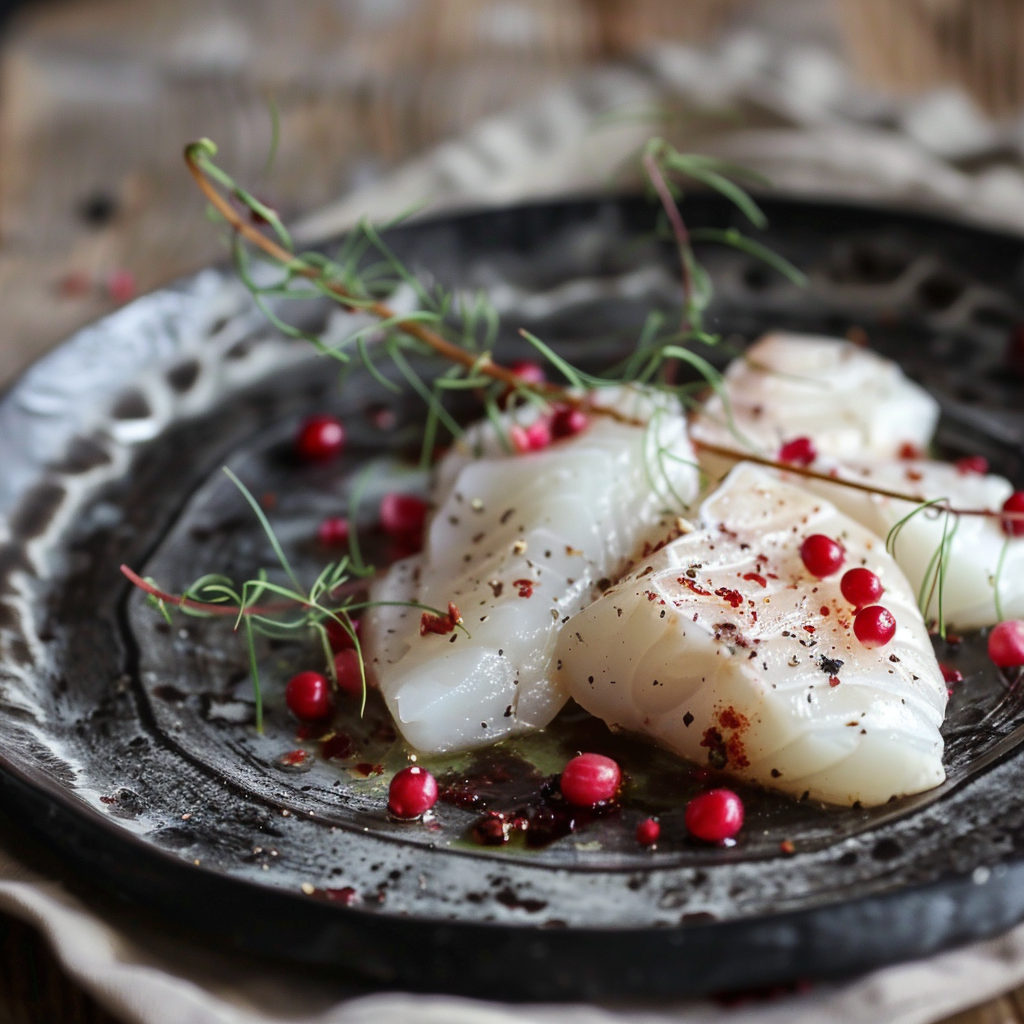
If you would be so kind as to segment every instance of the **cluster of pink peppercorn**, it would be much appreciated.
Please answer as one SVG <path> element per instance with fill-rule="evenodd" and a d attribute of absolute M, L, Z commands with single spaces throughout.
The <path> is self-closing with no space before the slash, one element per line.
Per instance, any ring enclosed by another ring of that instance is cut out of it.
<path fill-rule="evenodd" d="M 896 633 L 896 620 L 890 611 L 877 603 L 884 589 L 878 576 L 867 568 L 857 567 L 847 571 L 839 582 L 843 597 L 853 605 L 856 613 L 853 626 L 855 635 L 863 646 L 870 648 L 885 646 Z M 823 534 L 814 534 L 804 539 L 800 550 L 802 561 L 808 572 L 820 579 L 834 575 L 843 565 L 847 553 L 837 541 Z"/>
<path fill-rule="evenodd" d="M 571 759 L 565 766 L 559 780 L 560 792 L 567 803 L 580 808 L 596 808 L 614 801 L 622 782 L 621 768 L 614 759 L 595 753 L 583 753 Z M 712 843 L 722 843 L 733 838 L 743 826 L 744 808 L 740 797 L 729 789 L 718 788 L 698 795 L 688 803 L 685 813 L 686 828 L 693 837 Z M 393 817 L 404 820 L 415 820 L 432 808 L 438 799 L 438 785 L 430 772 L 418 765 L 413 765 L 398 772 L 392 779 L 389 790 L 388 808 Z M 646 818 L 636 826 L 636 841 L 643 846 L 652 846 L 659 840 L 661 831 L 657 818 Z"/>

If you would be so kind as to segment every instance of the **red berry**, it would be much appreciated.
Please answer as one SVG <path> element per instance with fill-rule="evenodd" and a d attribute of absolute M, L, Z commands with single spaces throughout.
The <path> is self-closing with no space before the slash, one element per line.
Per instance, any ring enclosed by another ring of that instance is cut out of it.
<path fill-rule="evenodd" d="M 1010 668 L 1024 665 L 1024 620 L 1007 620 L 997 624 L 990 633 L 988 639 L 988 654 L 993 663 L 1002 668 Z"/>
<path fill-rule="evenodd" d="M 332 702 L 328 680 L 322 674 L 311 671 L 303 671 L 290 678 L 286 688 L 286 703 L 294 715 L 302 721 L 309 722 L 321 720 L 329 716 L 332 711 Z"/>
<path fill-rule="evenodd" d="M 332 517 L 322 521 L 318 529 L 318 540 L 326 546 L 333 547 L 347 545 L 349 537 L 349 523 L 346 517 Z"/>
<path fill-rule="evenodd" d="M 879 605 L 872 605 L 859 611 L 854 620 L 854 633 L 864 647 L 873 648 L 885 646 L 895 635 L 897 625 L 895 618 L 889 610 Z"/>
<path fill-rule="evenodd" d="M 115 303 L 122 304 L 128 302 L 135 296 L 137 288 L 135 277 L 129 270 L 119 269 L 112 272 L 108 277 L 106 283 L 106 289 L 109 296 Z"/>
<path fill-rule="evenodd" d="M 389 789 L 388 809 L 396 817 L 404 819 L 416 819 L 435 805 L 438 797 L 438 785 L 433 775 L 425 769 L 417 765 L 413 765 L 398 772 L 391 781 Z"/>
<path fill-rule="evenodd" d="M 542 418 L 525 428 L 518 425 L 513 425 L 509 432 L 514 449 L 520 454 L 542 450 L 550 445 L 552 438 L 551 426 L 547 420 Z"/>
<path fill-rule="evenodd" d="M 976 455 L 959 458 L 955 464 L 958 472 L 962 475 L 974 474 L 983 475 L 987 474 L 989 469 L 989 461 L 983 456 Z"/>
<path fill-rule="evenodd" d="M 802 543 L 800 552 L 803 563 L 808 571 L 813 575 L 819 578 L 824 578 L 837 572 L 845 560 L 845 552 L 841 545 L 831 538 L 820 534 L 808 536 Z"/>
<path fill-rule="evenodd" d="M 354 642 L 348 631 L 340 624 L 332 619 L 327 619 L 325 624 L 330 644 L 334 651 L 339 651 L 355 647 Z M 351 620 L 351 625 L 356 635 L 360 636 L 361 624 L 361 619 Z"/>
<path fill-rule="evenodd" d="M 784 463 L 805 467 L 814 462 L 817 457 L 816 449 L 811 438 L 803 436 L 784 443 L 779 450 L 777 457 L 777 461 Z"/>
<path fill-rule="evenodd" d="M 334 664 L 338 688 L 342 692 L 350 696 L 361 697 L 363 692 L 363 685 L 359 653 L 353 648 L 339 650 L 334 656 Z"/>
<path fill-rule="evenodd" d="M 621 771 L 616 761 L 603 755 L 591 753 L 584 753 L 573 758 L 567 763 L 561 775 L 560 786 L 562 794 L 569 803 L 581 807 L 594 807 L 613 798 L 621 783 Z"/>
<path fill-rule="evenodd" d="M 380 523 L 385 532 L 398 539 L 405 540 L 419 535 L 423 530 L 427 513 L 427 504 L 423 499 L 413 495 L 392 492 L 384 495 L 380 505 Z"/>
<path fill-rule="evenodd" d="M 557 440 L 564 439 L 580 433 L 588 426 L 589 418 L 581 409 L 569 406 L 561 406 L 556 409 L 551 420 L 551 433 L 553 438 Z"/>
<path fill-rule="evenodd" d="M 512 363 L 508 367 L 511 373 L 518 377 L 525 383 L 531 385 L 537 385 L 546 382 L 546 375 L 544 370 L 538 363 L 528 360 L 521 360 Z"/>
<path fill-rule="evenodd" d="M 643 846 L 650 846 L 656 843 L 660 837 L 661 829 L 660 824 L 656 818 L 647 818 L 639 823 L 636 828 L 636 839 L 637 843 Z"/>
<path fill-rule="evenodd" d="M 1024 514 L 1024 495 L 1024 491 L 1016 491 L 1008 497 L 1003 506 L 1002 511 Z M 1004 531 L 1011 536 L 1024 536 L 1024 515 L 1019 518 L 1005 518 L 1002 522 Z"/>
<path fill-rule="evenodd" d="M 846 572 L 841 579 L 840 586 L 843 595 L 857 610 L 878 602 L 883 593 L 884 589 L 878 576 L 868 568 L 858 567 Z"/>
<path fill-rule="evenodd" d="M 735 836 L 742 827 L 744 818 L 744 806 L 739 796 L 731 790 L 722 788 L 709 791 L 699 795 L 689 802 L 685 811 L 685 824 L 688 831 L 697 838 L 710 842 L 721 842 Z"/>
<path fill-rule="evenodd" d="M 344 428 L 337 418 L 327 415 L 315 415 L 306 419 L 301 425 L 295 439 L 295 451 L 301 459 L 308 462 L 326 462 L 336 457 L 343 449 L 345 438 Z"/>

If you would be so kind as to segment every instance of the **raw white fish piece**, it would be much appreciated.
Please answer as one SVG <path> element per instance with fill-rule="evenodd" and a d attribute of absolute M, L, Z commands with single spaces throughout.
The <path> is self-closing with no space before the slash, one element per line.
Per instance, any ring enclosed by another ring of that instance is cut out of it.
<path fill-rule="evenodd" d="M 940 415 L 936 400 L 905 376 L 898 365 L 869 350 L 840 339 L 780 332 L 766 335 L 730 364 L 723 377 L 735 432 L 731 430 L 726 407 L 719 395 L 712 395 L 691 429 L 695 440 L 775 458 L 783 443 L 802 437 L 811 438 L 819 455 L 842 459 L 853 457 L 896 458 L 905 444 L 926 451 Z M 722 478 L 733 463 L 699 450 L 702 466 L 713 481 Z"/>
<path fill-rule="evenodd" d="M 1008 538 L 998 518 L 967 515 L 949 518 L 935 510 L 922 510 L 901 528 L 892 548 L 895 559 L 913 587 L 927 618 L 938 618 L 939 609 L 936 554 L 942 544 L 945 529 L 947 550 L 942 593 L 942 615 L 949 626 L 963 630 L 991 625 L 999 621 L 995 600 L 998 581 L 1002 618 L 1024 618 L 1024 537 Z M 897 492 L 920 496 L 923 501 L 946 498 L 955 508 L 999 510 L 1014 488 L 1009 481 L 997 475 L 960 472 L 954 464 L 927 460 L 886 461 L 850 460 L 843 464 L 816 463 L 813 468 Z M 893 527 L 921 505 L 820 481 L 794 477 L 788 478 L 827 498 L 845 513 L 884 539 Z"/>
<path fill-rule="evenodd" d="M 506 455 L 491 424 L 477 424 L 441 461 L 433 498 L 436 506 L 421 554 L 395 564 L 371 593 L 374 601 L 414 601 L 443 610 L 452 601 L 459 607 L 467 632 L 420 636 L 421 609 L 381 606 L 368 612 L 365 623 L 367 662 L 405 739 L 418 751 L 439 752 L 486 745 L 509 735 L 545 726 L 568 699 L 563 689 L 552 680 L 551 661 L 558 628 L 635 558 L 672 534 L 676 516 L 697 496 L 698 470 L 680 407 L 674 398 L 630 388 L 595 394 L 594 402 L 614 407 L 638 425 L 592 414 L 587 429 L 542 451 L 523 455 Z"/>
<path fill-rule="evenodd" d="M 711 764 L 768 787 L 837 804 L 869 806 L 934 787 L 943 781 L 941 724 L 948 692 L 910 586 L 877 537 L 822 500 L 750 464 L 741 464 L 701 507 L 699 526 L 638 563 L 637 568 L 563 627 L 556 651 L 562 683 L 577 702 L 612 726 L 647 735 L 688 760 Z M 879 575 L 885 588 L 883 603 L 896 617 L 897 633 L 883 648 L 866 649 L 853 633 L 853 611 L 839 590 L 843 570 L 863 564 Z M 844 569 L 824 581 L 811 576 L 803 566 L 799 549 L 804 538 L 819 532 L 840 540 L 848 553 Z"/>

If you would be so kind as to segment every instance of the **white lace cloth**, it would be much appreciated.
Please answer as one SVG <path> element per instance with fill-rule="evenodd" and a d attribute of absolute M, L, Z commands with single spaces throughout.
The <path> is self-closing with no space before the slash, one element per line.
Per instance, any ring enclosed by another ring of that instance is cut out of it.
<path fill-rule="evenodd" d="M 768 174 L 782 190 L 924 206 L 1006 227 L 1024 229 L 1024 178 L 1018 161 L 1004 159 L 1024 146 L 1020 124 L 989 125 L 955 92 L 901 105 L 872 96 L 848 82 L 842 63 L 827 49 L 769 43 L 750 33 L 734 35 L 713 52 L 666 48 L 627 68 L 599 70 L 517 112 L 486 121 L 459 142 L 447 144 L 388 178 L 307 219 L 298 232 L 306 239 L 342 230 L 362 215 L 385 218 L 428 197 L 433 210 L 600 189 L 653 130 L 641 111 L 671 101 L 700 112 L 731 107 L 740 112 L 742 128 L 706 129 L 692 140 L 693 148 L 725 155 Z M 449 998 L 380 994 L 370 995 L 225 954 L 215 955 L 144 928 L 108 924 L 53 881 L 42 879 L 0 848 L 0 908 L 39 926 L 70 973 L 101 1002 L 126 1020 L 143 1024 L 330 1024 L 594 1024 L 728 1022 L 735 1024 L 816 1024 L 824 1020 L 854 1024 L 925 1024 L 1024 984 L 1024 925 L 1001 938 L 911 964 L 896 966 L 844 985 L 816 986 L 806 994 L 728 1008 L 706 1001 L 656 1006 L 505 1006 Z M 947 161 L 967 157 L 980 169 L 968 174 Z"/>

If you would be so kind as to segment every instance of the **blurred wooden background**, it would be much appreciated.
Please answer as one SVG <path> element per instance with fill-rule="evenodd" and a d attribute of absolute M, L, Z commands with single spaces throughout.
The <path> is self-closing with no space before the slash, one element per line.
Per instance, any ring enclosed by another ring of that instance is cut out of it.
<path fill-rule="evenodd" d="M 72 330 L 104 312 L 134 288 L 145 291 L 220 256 L 220 239 L 203 220 L 203 206 L 181 165 L 182 145 L 203 134 L 217 141 L 225 165 L 287 218 L 335 198 L 413 154 L 597 61 L 627 53 L 653 39 L 705 37 L 732 6 L 722 0 L 346 0 L 145 0 L 80 0 L 29 6 L 11 23 L 0 63 L 0 374 L 4 378 Z M 272 104 L 279 114 L 281 146 L 271 168 L 266 167 L 272 136 Z"/>
<path fill-rule="evenodd" d="M 53 0 L 25 6 L 7 28 L 0 57 L 0 384 L 70 332 L 139 293 L 221 257 L 223 249 L 180 162 L 183 143 L 203 134 L 217 140 L 225 165 L 287 218 L 336 198 L 444 138 L 602 60 L 627 57 L 654 41 L 707 39 L 732 17 L 745 0 L 287 0 Z M 112 1019 L 67 980 L 42 941 L 27 927 L 0 916 L 0 1024 L 106 1023 Z M 893 45 L 887 0 L 838 0 L 865 73 L 902 87 L 933 84 L 954 73 L 935 59 L 934 39 L 922 41 L 917 59 L 890 44 L 888 60 L 870 41 L 881 30 Z M 1017 993 L 953 1019 L 959 1024 L 1024 1022 L 1024 996 Z M 280 150 L 269 168 L 274 108 L 280 121 Z"/>

